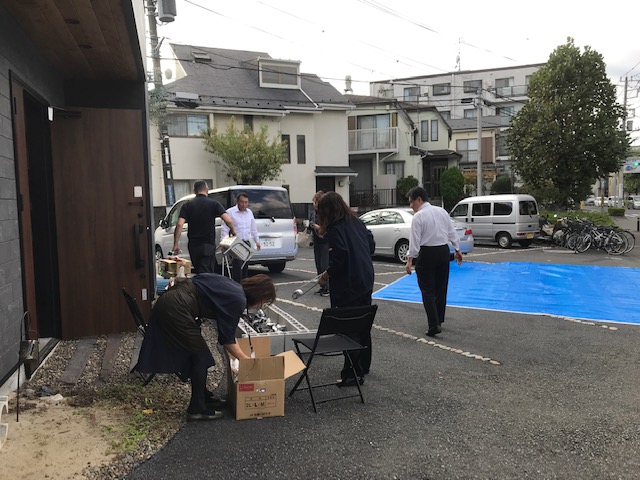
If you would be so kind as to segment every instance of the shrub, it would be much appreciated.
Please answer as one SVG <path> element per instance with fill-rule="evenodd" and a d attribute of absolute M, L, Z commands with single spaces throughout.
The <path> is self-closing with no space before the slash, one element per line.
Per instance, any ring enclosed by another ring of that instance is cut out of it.
<path fill-rule="evenodd" d="M 619 207 L 608 207 L 608 214 L 612 216 L 624 216 L 625 214 L 625 208 Z"/>

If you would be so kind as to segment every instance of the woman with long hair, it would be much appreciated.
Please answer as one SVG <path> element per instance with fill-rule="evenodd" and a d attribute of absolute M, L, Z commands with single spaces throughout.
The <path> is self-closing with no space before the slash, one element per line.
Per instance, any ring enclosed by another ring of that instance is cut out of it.
<path fill-rule="evenodd" d="M 318 233 L 327 240 L 329 247 L 329 265 L 320 278 L 320 285 L 331 279 L 330 299 L 332 308 L 371 305 L 371 298 L 374 280 L 374 272 L 372 260 L 375 244 L 372 234 L 344 201 L 340 195 L 335 192 L 328 192 L 318 199 L 317 204 Z M 355 379 L 346 359 L 338 386 L 355 386 L 356 382 L 364 383 L 364 375 L 369 373 L 371 358 L 371 335 L 369 331 L 354 339 L 369 348 L 358 354 L 352 356 L 358 378 Z"/>

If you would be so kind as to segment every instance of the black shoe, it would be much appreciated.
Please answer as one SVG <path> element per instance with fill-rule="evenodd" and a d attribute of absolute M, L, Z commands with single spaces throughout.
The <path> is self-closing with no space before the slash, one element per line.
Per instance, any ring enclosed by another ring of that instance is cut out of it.
<path fill-rule="evenodd" d="M 441 328 L 438 326 L 439 327 L 431 328 L 426 332 L 426 334 L 427 336 L 432 337 L 442 332 Z"/>
<path fill-rule="evenodd" d="M 204 412 L 198 413 L 187 413 L 187 421 L 191 422 L 192 421 L 208 421 L 217 420 L 224 417 L 224 413 L 219 411 L 211 410 L 205 410 Z"/>
<path fill-rule="evenodd" d="M 363 385 L 364 383 L 364 378 L 362 377 L 358 377 L 358 381 L 356 382 L 356 378 L 350 377 L 336 382 L 336 384 L 339 388 L 356 386 L 357 383 L 361 384 L 359 385 Z"/>
<path fill-rule="evenodd" d="M 224 399 L 211 397 L 209 397 L 205 399 L 205 404 L 208 409 L 216 410 L 219 409 L 227 408 L 228 406 L 228 401 Z"/>

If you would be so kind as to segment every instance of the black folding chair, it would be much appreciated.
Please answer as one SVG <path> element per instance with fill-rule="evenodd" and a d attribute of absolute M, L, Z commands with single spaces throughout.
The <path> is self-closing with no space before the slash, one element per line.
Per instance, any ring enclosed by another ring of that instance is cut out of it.
<path fill-rule="evenodd" d="M 137 329 L 142 335 L 144 338 L 146 331 L 147 323 L 138 305 L 136 298 L 129 294 L 123 286 L 122 292 L 132 316 Z M 155 372 L 147 375 L 136 371 L 143 381 L 143 385 L 145 386 L 155 378 Z M 134 369 L 130 372 L 133 373 Z"/>
<path fill-rule="evenodd" d="M 358 393 L 316 400 L 313 393 L 315 389 L 331 386 L 336 387 L 336 382 L 313 385 L 308 374 L 315 356 L 326 356 L 345 355 L 354 377 L 357 381 L 358 377 L 351 354 L 355 352 L 366 350 L 367 347 L 356 341 L 351 336 L 357 337 L 363 333 L 368 334 L 372 326 L 377 309 L 377 305 L 368 305 L 366 306 L 335 308 L 328 308 L 323 310 L 315 339 L 292 338 L 295 348 L 299 357 L 307 356 L 306 367 L 289 394 L 289 398 L 298 390 L 308 390 L 310 395 L 314 410 L 317 414 L 317 404 L 335 400 L 357 397 L 364 403 L 364 398 L 358 381 L 354 382 Z M 303 379 L 307 382 L 307 388 L 299 388 Z"/>

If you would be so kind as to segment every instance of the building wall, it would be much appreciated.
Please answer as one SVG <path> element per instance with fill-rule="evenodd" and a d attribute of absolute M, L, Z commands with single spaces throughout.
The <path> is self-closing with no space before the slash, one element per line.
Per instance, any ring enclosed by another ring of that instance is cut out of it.
<path fill-rule="evenodd" d="M 61 105 L 63 96 L 62 78 L 42 57 L 21 31 L 16 28 L 9 13 L 0 6 L 0 382 L 18 362 L 21 318 L 23 314 L 23 296 L 18 215 L 16 194 L 17 188 L 15 171 L 10 92 L 10 74 L 15 75 L 31 93 L 42 98 L 51 105 Z"/>
<path fill-rule="evenodd" d="M 333 166 L 348 166 L 347 133 L 347 122 L 345 112 L 328 110 L 321 113 L 294 113 L 283 116 L 254 115 L 254 130 L 258 131 L 262 125 L 267 125 L 269 139 L 279 138 L 281 134 L 289 134 L 291 141 L 291 163 L 283 165 L 280 177 L 274 180 L 264 182 L 265 185 L 277 186 L 288 185 L 292 203 L 309 203 L 315 188 L 315 169 L 316 165 Z M 234 184 L 219 165 L 212 162 L 213 155 L 204 150 L 203 139 L 194 137 L 188 138 L 170 138 L 173 178 L 177 180 L 186 179 L 192 180 L 201 178 L 214 180 L 214 187 L 220 187 Z M 154 207 L 159 208 L 165 207 L 164 188 L 161 153 L 156 129 L 152 127 L 150 132 L 151 142 L 153 197 Z M 224 132 L 232 115 L 210 112 L 210 125 L 217 125 L 219 131 Z M 305 135 L 306 164 L 298 164 L 297 135 Z M 348 179 L 344 178 L 344 187 L 337 187 L 337 192 L 348 198 Z M 242 115 L 235 114 L 236 126 L 241 126 Z"/>

